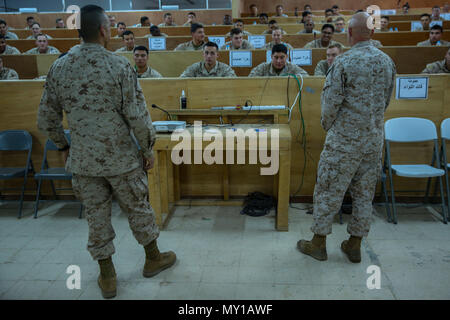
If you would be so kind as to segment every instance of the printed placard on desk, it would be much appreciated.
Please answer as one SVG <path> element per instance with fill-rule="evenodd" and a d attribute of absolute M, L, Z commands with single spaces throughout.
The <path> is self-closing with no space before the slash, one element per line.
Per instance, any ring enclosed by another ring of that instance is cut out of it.
<path fill-rule="evenodd" d="M 149 40 L 149 50 L 152 51 L 162 51 L 166 50 L 166 38 L 164 37 L 150 37 Z"/>
<path fill-rule="evenodd" d="M 294 50 L 290 50 L 290 55 L 291 63 L 302 66 L 308 66 L 312 65 L 312 50 L 310 49 L 292 49 Z"/>
<path fill-rule="evenodd" d="M 420 21 L 411 21 L 411 31 L 417 31 L 415 30 L 422 31 L 422 25 Z"/>
<path fill-rule="evenodd" d="M 443 27 L 443 21 L 433 21 L 431 22 L 430 23 L 430 28 L 434 26 L 434 25 L 438 25 L 442 27 Z"/>
<path fill-rule="evenodd" d="M 266 62 L 269 63 L 273 60 L 271 58 L 272 52 L 271 50 L 267 50 L 266 53 Z"/>
<path fill-rule="evenodd" d="M 396 99 L 427 99 L 428 95 L 428 77 L 396 77 Z"/>
<path fill-rule="evenodd" d="M 445 20 L 450 20 L 450 13 L 441 13 L 440 16 Z"/>
<path fill-rule="evenodd" d="M 396 11 L 395 9 L 392 9 L 388 10 L 380 10 L 380 15 L 396 15 Z"/>
<path fill-rule="evenodd" d="M 217 44 L 219 48 L 220 49 L 224 44 L 225 46 L 225 37 L 217 36 L 208 36 L 208 40 L 211 42 L 213 42 Z"/>
<path fill-rule="evenodd" d="M 255 49 L 258 49 L 264 47 L 266 43 L 266 36 L 262 35 L 249 35 L 248 37 L 248 41 L 253 45 Z"/>
<path fill-rule="evenodd" d="M 236 51 L 232 50 L 229 55 L 230 57 L 230 66 L 233 67 L 252 67 L 252 52 L 250 51 Z"/>

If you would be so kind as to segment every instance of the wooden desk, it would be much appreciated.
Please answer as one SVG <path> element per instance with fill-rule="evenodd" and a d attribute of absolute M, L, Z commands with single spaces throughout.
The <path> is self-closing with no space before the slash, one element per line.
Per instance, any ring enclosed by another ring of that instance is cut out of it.
<path fill-rule="evenodd" d="M 263 122 L 265 123 L 278 124 L 288 124 L 288 109 L 278 110 L 251 110 L 250 112 L 247 110 L 222 110 L 200 109 L 185 109 L 183 110 L 168 110 L 173 120 L 178 120 L 185 121 L 188 123 L 193 123 L 193 121 L 200 119 L 204 122 L 210 124 L 219 124 L 222 120 L 222 123 L 227 124 L 242 123 L 259 124 Z"/>
<path fill-rule="evenodd" d="M 156 223 L 163 228 L 167 223 L 173 211 L 175 205 L 182 205 L 180 193 L 179 174 L 179 165 L 172 164 L 171 155 L 171 151 L 180 141 L 171 141 L 171 134 L 158 133 L 153 149 L 155 153 L 154 168 L 149 171 L 149 186 L 150 200 L 156 216 Z M 279 146 L 278 151 L 279 169 L 274 180 L 274 196 L 278 199 L 276 221 L 275 226 L 278 231 L 288 231 L 288 218 L 291 160 L 291 132 L 288 124 L 236 124 L 233 128 L 245 130 L 265 129 L 268 137 L 267 148 L 271 148 L 272 130 L 275 129 L 279 131 Z M 194 143 L 200 139 L 203 151 L 211 142 L 201 140 L 201 138 L 194 136 L 194 127 L 189 127 L 186 129 L 191 135 L 191 150 L 194 150 Z M 226 200 L 228 196 L 227 183 L 227 177 L 228 167 L 233 164 L 223 164 L 224 180 L 224 198 Z M 203 133 L 206 128 L 217 129 L 225 138 L 227 129 L 231 130 L 231 126 L 208 126 L 203 128 Z M 246 137 L 245 146 L 245 150 L 258 151 L 251 148 Z M 223 151 L 227 152 L 227 144 L 223 140 Z M 237 142 L 235 139 L 232 150 L 236 150 Z M 167 215 L 163 222 L 163 214 Z M 225 162 L 226 158 L 224 153 L 223 161 Z M 225 201 L 216 204 L 223 205 Z M 256 133 L 256 137 L 259 137 L 259 133 Z"/>

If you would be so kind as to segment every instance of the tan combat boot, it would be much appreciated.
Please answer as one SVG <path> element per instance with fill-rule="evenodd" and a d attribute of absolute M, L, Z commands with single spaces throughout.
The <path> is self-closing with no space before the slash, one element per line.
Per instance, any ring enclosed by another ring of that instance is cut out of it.
<path fill-rule="evenodd" d="M 326 241 L 326 236 L 323 236 L 315 234 L 312 239 L 311 241 L 303 240 L 298 241 L 297 243 L 297 247 L 299 251 L 316 259 L 320 261 L 324 261 L 327 260 Z"/>
<path fill-rule="evenodd" d="M 105 298 L 112 298 L 116 296 L 116 275 L 114 266 L 111 257 L 98 261 L 100 268 L 100 274 L 98 278 L 98 284 L 102 292 L 102 296 Z"/>
<path fill-rule="evenodd" d="M 349 240 L 344 240 L 341 245 L 341 249 L 347 256 L 350 261 L 354 263 L 360 263 L 361 261 L 361 254 L 360 250 L 361 242 L 362 238 L 360 237 L 350 236 Z"/>
<path fill-rule="evenodd" d="M 161 253 L 158 248 L 156 239 L 144 247 L 146 254 L 146 258 L 144 267 L 143 272 L 143 277 L 152 277 L 156 275 L 165 269 L 169 268 L 174 264 L 176 260 L 176 256 L 174 252 L 170 251 Z"/>

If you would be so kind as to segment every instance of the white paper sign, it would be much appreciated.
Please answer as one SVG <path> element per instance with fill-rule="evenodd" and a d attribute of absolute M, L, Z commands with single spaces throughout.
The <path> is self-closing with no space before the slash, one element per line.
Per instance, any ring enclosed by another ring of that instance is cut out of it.
<path fill-rule="evenodd" d="M 252 67 L 252 52 L 250 51 L 236 51 L 232 50 L 231 52 L 230 50 L 230 66 L 233 67 Z"/>
<path fill-rule="evenodd" d="M 309 66 L 312 65 L 312 50 L 310 49 L 292 49 L 294 50 L 290 50 L 290 55 L 291 63 L 301 66 L 305 66 L 305 65 Z"/>
<path fill-rule="evenodd" d="M 217 44 L 219 48 L 220 49 L 224 44 L 225 46 L 225 37 L 215 36 L 208 36 L 208 40 Z"/>
<path fill-rule="evenodd" d="M 440 16 L 445 20 L 450 20 L 450 13 L 441 13 Z"/>
<path fill-rule="evenodd" d="M 166 38 L 164 37 L 150 37 L 149 40 L 149 50 L 152 51 L 162 51 L 166 50 Z"/>
<path fill-rule="evenodd" d="M 388 10 L 380 10 L 380 15 L 396 15 L 396 11 L 395 9 L 392 9 Z"/>
<path fill-rule="evenodd" d="M 420 21 L 411 21 L 411 31 L 422 31 L 422 23 L 421 25 Z"/>
<path fill-rule="evenodd" d="M 427 99 L 428 93 L 428 77 L 396 77 L 396 99 Z"/>
<path fill-rule="evenodd" d="M 272 52 L 271 50 L 267 50 L 266 53 L 266 62 L 270 63 L 272 61 L 271 56 Z"/>
<path fill-rule="evenodd" d="M 430 28 L 435 25 L 441 25 L 439 26 L 443 27 L 443 21 L 434 21 L 430 22 Z"/>
<path fill-rule="evenodd" d="M 248 41 L 253 45 L 255 49 L 259 49 L 265 46 L 266 42 L 266 37 L 263 35 L 249 35 L 248 37 Z"/>

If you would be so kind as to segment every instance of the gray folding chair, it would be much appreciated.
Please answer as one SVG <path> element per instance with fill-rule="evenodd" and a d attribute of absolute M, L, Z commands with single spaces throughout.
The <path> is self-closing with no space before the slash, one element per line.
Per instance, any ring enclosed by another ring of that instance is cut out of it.
<path fill-rule="evenodd" d="M 36 198 L 34 214 L 34 218 L 37 218 L 39 203 L 44 200 L 40 200 L 40 193 L 41 187 L 43 180 L 49 180 L 50 182 L 55 200 L 57 199 L 57 195 L 56 190 L 73 190 L 70 188 L 60 188 L 56 189 L 53 180 L 72 180 L 72 174 L 66 171 L 64 167 L 60 167 L 50 168 L 47 159 L 48 151 L 58 151 L 57 146 L 49 139 L 48 139 L 45 146 L 42 164 L 40 172 L 36 173 L 34 177 L 38 182 L 38 185 Z M 70 134 L 69 130 L 65 130 L 66 138 L 70 145 Z M 79 213 L 79 218 L 82 219 L 82 212 L 83 206 L 81 203 Z"/>
<path fill-rule="evenodd" d="M 32 138 L 28 131 L 22 130 L 8 130 L 0 132 L 0 151 L 28 151 L 28 153 L 25 167 L 0 167 L 0 179 L 5 180 L 23 178 L 23 181 L 19 203 L 18 218 L 20 219 L 22 215 L 23 200 L 28 176 L 30 172 L 33 174 L 35 173 L 31 158 L 32 150 Z M 21 190 L 17 188 L 2 189 L 5 190 Z"/>
<path fill-rule="evenodd" d="M 446 145 L 447 141 L 450 141 L 450 118 L 446 118 L 441 124 L 441 152 L 442 166 L 444 167 L 446 184 L 447 204 L 447 208 L 449 213 L 450 211 L 450 200 L 449 183 L 448 172 L 450 167 L 450 163 L 447 160 Z"/>
<path fill-rule="evenodd" d="M 436 128 L 433 122 L 427 119 L 405 117 L 391 119 L 385 122 L 385 161 L 384 168 L 388 171 L 390 183 L 393 218 L 393 222 L 397 224 L 397 215 L 395 201 L 393 179 L 393 174 L 408 178 L 431 178 L 435 177 L 439 178 L 442 204 L 442 212 L 443 222 L 447 225 L 447 217 L 444 196 L 442 178 L 446 173 L 441 168 L 438 151 L 439 150 L 437 134 Z M 433 141 L 434 145 L 433 150 L 432 165 L 421 164 L 409 164 L 399 165 L 391 163 L 390 142 L 402 143 L 423 142 L 426 141 Z M 437 163 L 437 168 L 433 166 L 435 159 Z"/>

